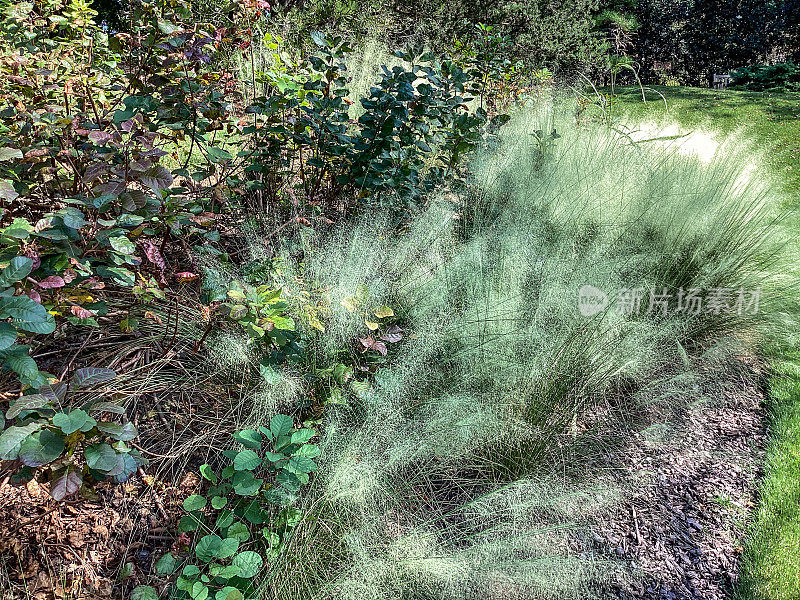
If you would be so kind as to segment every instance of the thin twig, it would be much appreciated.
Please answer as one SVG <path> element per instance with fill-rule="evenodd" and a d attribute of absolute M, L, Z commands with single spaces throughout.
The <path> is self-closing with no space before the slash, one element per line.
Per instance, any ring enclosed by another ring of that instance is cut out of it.
<path fill-rule="evenodd" d="M 69 370 L 76 359 L 82 351 L 86 346 L 95 333 L 93 329 L 87 336 L 85 340 L 78 350 L 73 356 L 65 367 L 61 374 L 59 378 L 60 381 L 63 380 L 66 374 Z"/>

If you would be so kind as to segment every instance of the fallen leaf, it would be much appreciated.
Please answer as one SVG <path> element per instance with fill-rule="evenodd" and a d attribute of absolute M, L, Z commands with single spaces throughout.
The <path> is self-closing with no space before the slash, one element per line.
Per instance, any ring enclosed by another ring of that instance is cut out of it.
<path fill-rule="evenodd" d="M 180 272 L 174 274 L 174 277 L 181 282 L 187 282 L 195 280 L 199 277 L 197 274 L 190 272 Z"/>
<path fill-rule="evenodd" d="M 72 314 L 81 319 L 87 319 L 95 316 L 95 313 L 82 307 L 78 305 L 72 305 L 71 310 Z"/>
<path fill-rule="evenodd" d="M 160 325 L 163 325 L 163 320 L 157 315 L 150 311 L 145 311 L 144 316 L 154 321 Z"/>

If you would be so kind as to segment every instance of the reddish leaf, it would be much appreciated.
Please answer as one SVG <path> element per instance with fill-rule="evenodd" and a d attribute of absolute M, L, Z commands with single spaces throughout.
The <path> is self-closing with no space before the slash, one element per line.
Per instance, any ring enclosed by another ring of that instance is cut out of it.
<path fill-rule="evenodd" d="M 98 145 L 102 146 L 109 142 L 112 138 L 111 134 L 107 132 L 98 130 L 92 130 L 88 135 L 89 139 L 94 143 Z"/>
<path fill-rule="evenodd" d="M 45 231 L 53 226 L 55 220 L 54 217 L 45 217 L 39 220 L 38 220 L 34 227 L 34 231 L 39 232 Z"/>
<path fill-rule="evenodd" d="M 396 325 L 392 325 L 392 326 L 388 328 L 386 334 L 379 339 L 386 341 L 390 343 L 395 343 L 401 340 L 403 336 L 401 328 Z"/>
<path fill-rule="evenodd" d="M 23 254 L 24 257 L 30 258 L 32 262 L 31 268 L 32 272 L 39 268 L 41 264 L 41 260 L 39 256 L 35 251 L 28 249 Z"/>
<path fill-rule="evenodd" d="M 307 227 L 311 227 L 312 226 L 311 222 L 307 219 L 302 217 L 296 217 L 296 221 L 301 224 Z"/>
<path fill-rule="evenodd" d="M 213 225 L 215 219 L 217 215 L 213 213 L 205 212 L 200 215 L 193 215 L 189 217 L 191 221 L 202 227 L 207 227 Z"/>
<path fill-rule="evenodd" d="M 73 315 L 81 319 L 87 319 L 96 315 L 93 312 L 82 307 L 78 305 L 71 306 L 71 311 Z"/>
<path fill-rule="evenodd" d="M 365 350 L 372 350 L 376 351 L 385 357 L 387 354 L 387 348 L 385 344 L 381 341 L 377 341 L 371 337 L 365 338 L 359 338 L 360 341 Z"/>
<path fill-rule="evenodd" d="M 178 280 L 182 282 L 187 282 L 192 281 L 198 279 L 199 275 L 191 272 L 180 272 L 173 275 Z"/>
<path fill-rule="evenodd" d="M 88 289 L 96 290 L 100 289 L 104 289 L 106 283 L 100 281 L 98 277 L 92 277 L 81 283 Z"/>
<path fill-rule="evenodd" d="M 38 303 L 41 303 L 41 297 L 39 293 L 35 290 L 31 289 L 28 293 L 27 295 L 34 301 Z"/>
<path fill-rule="evenodd" d="M 163 321 L 159 316 L 154 313 L 150 311 L 145 311 L 144 315 L 145 317 L 154 321 L 160 325 L 163 325 Z"/>
<path fill-rule="evenodd" d="M 99 195 L 110 194 L 108 195 L 118 196 L 125 191 L 125 183 L 122 181 L 114 180 L 97 185 L 93 188 L 93 192 Z"/>
<path fill-rule="evenodd" d="M 38 286 L 43 289 L 55 289 L 59 288 L 64 287 L 65 281 L 62 277 L 58 276 L 48 276 L 38 282 Z"/>
<path fill-rule="evenodd" d="M 156 192 L 167 189 L 172 184 L 173 180 L 172 174 L 163 165 L 155 165 L 146 171 L 139 173 L 134 173 L 134 175 L 138 175 L 139 180 L 144 185 Z"/>
<path fill-rule="evenodd" d="M 35 149 L 28 152 L 24 155 L 26 159 L 36 158 L 40 157 L 47 156 L 49 152 L 47 149 Z"/>
<path fill-rule="evenodd" d="M 71 282 L 77 277 L 77 273 L 72 269 L 67 269 L 62 273 L 62 277 L 65 283 L 65 284 L 69 284 Z"/>
<path fill-rule="evenodd" d="M 146 158 L 143 158 L 138 160 L 134 160 L 129 164 L 129 168 L 136 171 L 145 171 L 150 168 L 153 164 L 153 162 Z"/>
<path fill-rule="evenodd" d="M 65 497 L 73 494 L 79 490 L 82 484 L 82 479 L 80 474 L 74 467 L 68 466 L 64 472 L 54 480 L 51 486 L 51 495 L 56 500 L 61 500 Z"/>
<path fill-rule="evenodd" d="M 144 244 L 145 250 L 145 255 L 149 261 L 159 268 L 163 272 L 166 267 L 165 262 L 157 246 L 150 241 L 146 241 Z"/>

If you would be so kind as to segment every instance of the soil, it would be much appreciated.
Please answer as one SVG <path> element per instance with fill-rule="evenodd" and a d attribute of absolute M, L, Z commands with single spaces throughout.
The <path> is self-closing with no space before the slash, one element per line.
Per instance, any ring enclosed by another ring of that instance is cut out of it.
<path fill-rule="evenodd" d="M 51 498 L 45 485 L 33 481 L 25 485 L 4 485 L 0 491 L 0 568 L 0 600 L 34 599 L 106 600 L 112 598 L 127 598 L 131 589 L 139 583 L 144 583 L 152 561 L 176 546 L 176 526 L 182 500 L 199 488 L 199 478 L 191 474 L 176 485 L 168 485 L 140 473 L 124 485 L 98 486 L 93 497 L 58 503 Z"/>

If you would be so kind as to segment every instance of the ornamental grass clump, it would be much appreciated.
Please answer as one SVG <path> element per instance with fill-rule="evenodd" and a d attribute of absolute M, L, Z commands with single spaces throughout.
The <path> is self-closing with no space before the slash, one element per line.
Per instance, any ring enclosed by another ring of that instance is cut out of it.
<path fill-rule="evenodd" d="M 400 236 L 376 216 L 318 239 L 303 274 L 326 291 L 329 308 L 325 331 L 311 347 L 324 354 L 368 335 L 370 310 L 391 305 L 406 338 L 392 348 L 360 400 L 326 407 L 320 463 L 304 501 L 309 518 L 295 530 L 295 538 L 264 579 L 265 594 L 281 598 L 588 598 L 623 569 L 581 535 L 594 516 L 613 509 L 620 492 L 599 473 L 574 468 L 587 458 L 580 453 L 612 438 L 607 431 L 613 422 L 617 437 L 636 429 L 652 406 L 679 408 L 695 399 L 699 376 L 756 339 L 780 307 L 773 299 L 781 247 L 769 228 L 777 217 L 764 208 L 770 190 L 746 174 L 746 157 L 726 146 L 708 163 L 661 144 L 632 143 L 630 138 L 604 127 L 577 127 L 555 108 L 521 110 L 505 128 L 499 148 L 476 158 L 468 186 L 436 199 Z M 589 285 L 598 298 L 595 310 L 580 310 L 579 291 Z"/>

